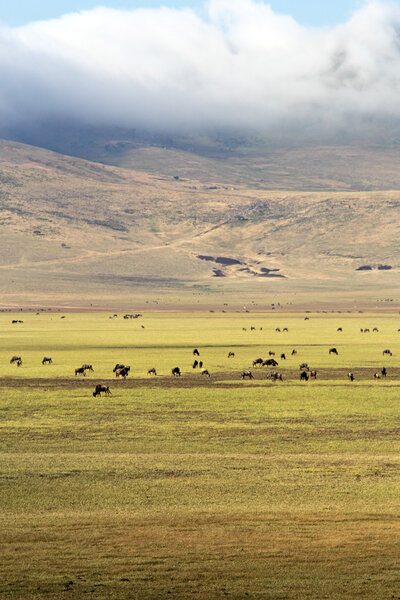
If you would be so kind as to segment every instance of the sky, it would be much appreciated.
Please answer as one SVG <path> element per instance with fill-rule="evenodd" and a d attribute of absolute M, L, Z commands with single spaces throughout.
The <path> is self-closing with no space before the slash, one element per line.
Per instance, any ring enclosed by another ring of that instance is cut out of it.
<path fill-rule="evenodd" d="M 97 6 L 106 6 L 111 8 L 124 9 L 145 8 L 165 6 L 179 8 L 190 7 L 200 11 L 204 4 L 203 0 L 57 0 L 0 0 L 0 20 L 5 24 L 11 26 L 23 25 L 33 21 L 55 18 L 67 13 L 93 8 Z M 270 0 L 269 4 L 275 11 L 291 15 L 301 24 L 313 26 L 323 26 L 345 21 L 354 10 L 363 4 L 362 0 Z"/>
<path fill-rule="evenodd" d="M 200 11 L 183 9 L 175 0 L 175 6 L 136 8 L 129 2 L 114 2 L 114 7 L 99 7 L 14 27 L 0 22 L 0 130 L 28 129 L 44 122 L 66 121 L 98 126 L 104 125 L 157 130 L 182 131 L 241 128 L 280 132 L 336 130 L 370 126 L 372 122 L 400 122 L 400 2 L 369 0 L 350 10 L 350 3 L 343 3 L 337 22 L 315 27 L 284 14 L 274 6 L 255 0 L 209 0 Z M 55 5 L 72 9 L 74 4 L 56 0 Z M 45 7 L 46 3 L 33 1 L 25 4 Z M 23 0 L 18 0 L 19 12 L 23 14 Z M 0 0 L 3 13 L 8 0 Z M 52 1 L 45 16 L 50 16 Z M 297 2 L 304 7 L 311 2 Z"/>

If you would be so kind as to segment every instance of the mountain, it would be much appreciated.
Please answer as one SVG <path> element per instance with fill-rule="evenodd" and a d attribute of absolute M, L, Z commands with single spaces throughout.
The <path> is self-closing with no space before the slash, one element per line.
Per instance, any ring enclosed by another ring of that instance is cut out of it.
<path fill-rule="evenodd" d="M 240 145 L 240 140 L 231 141 L 231 148 L 197 142 L 190 146 L 132 141 L 124 147 L 121 139 L 107 139 L 107 147 L 98 144 L 93 152 L 99 162 L 101 152 L 108 155 L 109 165 L 5 140 L 0 141 L 0 298 L 4 303 L 31 302 L 46 298 L 59 302 L 61 297 L 73 304 L 84 298 L 99 299 L 112 305 L 116 298 L 128 298 L 135 294 L 153 298 L 160 291 L 175 298 L 191 297 L 195 294 L 233 293 L 245 296 L 304 293 L 327 297 L 332 294 L 378 297 L 384 289 L 398 294 L 400 258 L 399 214 L 400 210 L 400 183 L 396 165 L 397 148 L 308 147 L 262 151 L 262 145 Z"/>

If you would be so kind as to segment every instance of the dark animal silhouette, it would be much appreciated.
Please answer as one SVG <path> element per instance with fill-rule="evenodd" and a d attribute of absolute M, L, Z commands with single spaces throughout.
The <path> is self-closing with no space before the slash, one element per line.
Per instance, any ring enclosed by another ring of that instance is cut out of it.
<path fill-rule="evenodd" d="M 193 351 L 193 355 L 198 356 L 200 355 L 198 350 L 196 347 Z"/>
<path fill-rule="evenodd" d="M 269 356 L 275 356 L 275 352 L 273 351 L 269 351 Z"/>
<path fill-rule="evenodd" d="M 381 378 L 381 377 L 377 371 L 375 374 L 374 372 L 374 376 L 373 376 L 375 380 L 377 380 Z"/>
<path fill-rule="evenodd" d="M 373 327 L 373 332 L 378 332 L 379 330 L 376 326 L 374 329 Z"/>
<path fill-rule="evenodd" d="M 349 371 L 348 376 L 350 380 L 350 381 L 354 381 L 354 375 L 351 371 L 350 373 Z"/>
<path fill-rule="evenodd" d="M 338 355 L 338 352 L 336 348 L 332 348 L 330 349 L 329 350 L 329 355 L 332 354 Z"/>
<path fill-rule="evenodd" d="M 75 369 L 75 376 L 77 375 L 81 375 L 86 376 L 86 373 L 84 368 L 82 367 L 78 367 L 80 368 Z"/>
<path fill-rule="evenodd" d="M 13 364 L 15 362 L 20 361 L 22 360 L 20 356 L 17 356 L 15 355 L 11 358 L 10 363 L 11 364 Z"/>
<path fill-rule="evenodd" d="M 125 365 L 123 364 L 117 363 L 113 369 L 114 374 L 118 369 L 121 369 L 125 367 Z"/>
<path fill-rule="evenodd" d="M 229 352 L 228 354 L 228 358 L 233 358 L 235 357 L 235 353 L 233 352 Z"/>
<path fill-rule="evenodd" d="M 174 367 L 176 368 L 173 368 L 171 372 L 172 372 L 172 375 L 176 377 L 179 376 L 179 377 L 181 376 L 181 372 L 179 367 Z"/>
<path fill-rule="evenodd" d="M 83 364 L 82 367 L 83 369 L 91 371 L 95 371 L 94 370 L 91 364 Z"/>
<path fill-rule="evenodd" d="M 311 370 L 310 373 L 310 378 L 312 378 L 316 379 L 317 377 L 317 371 L 315 370 Z"/>
<path fill-rule="evenodd" d="M 283 332 L 288 332 L 288 328 L 286 326 L 283 330 Z"/>
<path fill-rule="evenodd" d="M 262 366 L 270 366 L 274 367 L 278 366 L 278 362 L 276 360 L 271 358 L 267 360 L 262 363 Z"/>
<path fill-rule="evenodd" d="M 210 377 L 210 374 L 208 370 L 207 369 L 203 369 L 201 372 L 201 374 L 206 376 Z"/>
<path fill-rule="evenodd" d="M 302 370 L 302 369 L 305 370 L 309 371 L 310 369 L 307 363 L 303 363 L 299 365 L 299 369 Z"/>
<path fill-rule="evenodd" d="M 44 357 L 42 360 L 42 365 L 47 364 L 51 364 L 53 362 L 51 357 Z"/>
<path fill-rule="evenodd" d="M 131 366 L 124 366 L 123 368 L 119 369 L 118 368 L 115 372 L 116 377 L 123 377 L 125 380 L 128 375 L 129 375 L 130 367 Z"/>
<path fill-rule="evenodd" d="M 272 372 L 269 376 L 274 382 L 279 380 L 282 381 L 283 381 L 283 377 L 281 373 L 277 372 Z"/>
<path fill-rule="evenodd" d="M 255 327 L 251 326 L 250 330 L 253 331 L 257 330 L 256 329 Z"/>
<path fill-rule="evenodd" d="M 309 380 L 309 376 L 307 372 L 306 371 L 302 371 L 302 373 L 300 375 L 300 381 L 307 381 Z"/>
<path fill-rule="evenodd" d="M 253 364 L 253 367 L 259 366 L 263 365 L 263 359 L 261 358 L 257 358 L 259 359 L 254 360 L 252 364 Z"/>
<path fill-rule="evenodd" d="M 22 365 L 22 361 L 21 359 L 16 362 L 17 367 L 23 366 Z"/>
<path fill-rule="evenodd" d="M 381 372 L 382 377 L 386 377 L 387 375 L 387 371 L 385 367 L 382 367 Z"/>
<path fill-rule="evenodd" d="M 150 368 L 152 369 L 149 369 L 147 373 L 148 375 L 152 375 L 156 376 L 157 375 L 156 370 L 155 368 Z"/>
<path fill-rule="evenodd" d="M 97 384 L 93 393 L 93 397 L 101 396 L 102 391 L 107 396 L 111 395 L 111 392 L 109 386 L 98 384 L 98 386 Z"/>
<path fill-rule="evenodd" d="M 280 328 L 276 328 L 275 331 L 277 332 L 281 332 L 281 329 Z"/>
<path fill-rule="evenodd" d="M 384 355 L 388 355 L 392 356 L 392 352 L 388 349 L 384 350 L 382 354 Z"/>
<path fill-rule="evenodd" d="M 252 371 L 246 370 L 241 373 L 241 379 L 247 379 L 245 378 L 252 379 L 253 379 Z"/>
<path fill-rule="evenodd" d="M 342 332 L 343 330 L 340 326 L 337 330 L 337 332 Z"/>
<path fill-rule="evenodd" d="M 280 357 L 281 360 L 286 360 L 286 356 L 283 352 Z"/>
<path fill-rule="evenodd" d="M 193 368 L 197 368 L 199 364 L 197 360 L 195 360 L 192 366 Z"/>
<path fill-rule="evenodd" d="M 203 366 L 203 361 L 199 361 L 199 368 L 202 368 Z"/>
<path fill-rule="evenodd" d="M 293 349 L 291 353 L 292 356 L 297 354 L 297 350 Z"/>

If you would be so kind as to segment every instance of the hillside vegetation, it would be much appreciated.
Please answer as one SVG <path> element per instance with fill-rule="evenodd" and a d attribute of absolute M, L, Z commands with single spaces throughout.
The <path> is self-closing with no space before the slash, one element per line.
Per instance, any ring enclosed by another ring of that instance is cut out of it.
<path fill-rule="evenodd" d="M 397 291 L 400 260 L 399 223 L 400 193 L 396 191 L 356 191 L 343 188 L 343 181 L 333 190 L 332 178 L 321 179 L 322 170 L 314 163 L 318 176 L 309 178 L 309 190 L 281 189 L 285 181 L 292 189 L 297 179 L 299 188 L 305 188 L 305 182 L 296 173 L 305 161 L 299 150 L 297 159 L 293 153 L 280 161 L 282 169 L 287 161 L 293 164 L 293 175 L 276 175 L 276 189 L 263 188 L 261 179 L 252 187 L 249 182 L 233 183 L 227 171 L 220 167 L 220 159 L 197 156 L 197 163 L 191 160 L 189 152 L 148 147 L 117 158 L 124 167 L 96 163 L 9 141 L 0 141 L 0 242 L 1 294 L 3 299 L 24 294 L 92 294 L 116 296 L 144 288 L 177 290 L 179 294 L 198 286 L 206 290 L 255 290 L 269 292 L 321 292 L 343 290 L 376 294 L 383 289 Z M 169 162 L 160 159 L 162 152 L 173 157 Z M 323 181 L 326 185 L 324 191 L 314 191 Z"/>

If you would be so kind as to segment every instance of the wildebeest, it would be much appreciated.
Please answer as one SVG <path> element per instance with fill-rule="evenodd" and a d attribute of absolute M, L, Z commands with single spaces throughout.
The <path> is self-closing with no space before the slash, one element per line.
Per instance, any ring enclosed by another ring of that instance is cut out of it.
<path fill-rule="evenodd" d="M 283 332 L 288 332 L 288 328 L 286 326 L 283 330 Z"/>
<path fill-rule="evenodd" d="M 387 375 L 387 371 L 385 367 L 382 367 L 381 371 L 381 375 L 384 377 L 388 376 Z"/>
<path fill-rule="evenodd" d="M 193 355 L 198 356 L 200 355 L 198 350 L 196 347 L 193 351 Z"/>
<path fill-rule="evenodd" d="M 286 357 L 284 353 L 282 353 L 280 357 L 281 359 L 282 360 L 286 360 Z"/>
<path fill-rule="evenodd" d="M 197 360 L 194 360 L 194 362 L 192 366 L 193 368 L 197 368 L 199 364 Z"/>
<path fill-rule="evenodd" d="M 152 369 L 149 369 L 147 373 L 148 375 L 152 375 L 156 376 L 157 375 L 156 370 L 155 368 L 150 368 Z"/>
<path fill-rule="evenodd" d="M 90 364 L 83 364 L 82 367 L 85 370 L 94 371 L 93 366 Z"/>
<path fill-rule="evenodd" d="M 329 355 L 332 354 L 338 355 L 338 352 L 336 348 L 330 348 L 329 351 Z"/>
<path fill-rule="evenodd" d="M 276 372 L 271 372 L 269 376 L 272 380 L 273 381 L 279 381 L 277 380 L 283 381 L 283 378 L 282 373 Z"/>
<path fill-rule="evenodd" d="M 317 371 L 315 370 L 311 370 L 310 373 L 310 378 L 312 378 L 316 379 L 317 377 Z"/>
<path fill-rule="evenodd" d="M 253 379 L 252 371 L 246 370 L 241 373 L 241 379 L 246 379 L 244 378 Z"/>
<path fill-rule="evenodd" d="M 210 374 L 208 370 L 207 369 L 203 369 L 201 372 L 201 375 L 204 375 L 210 377 Z"/>
<path fill-rule="evenodd" d="M 53 362 L 51 357 L 43 357 L 42 361 L 42 365 L 47 364 L 51 364 Z"/>
<path fill-rule="evenodd" d="M 130 368 L 132 367 L 128 366 L 123 366 L 125 367 L 116 370 L 115 373 L 116 377 L 122 377 L 125 379 L 129 374 Z"/>
<path fill-rule="evenodd" d="M 125 367 L 125 365 L 120 363 L 117 363 L 113 369 L 114 374 L 118 369 L 121 369 Z"/>
<path fill-rule="evenodd" d="M 201 369 L 203 366 L 203 361 L 199 361 L 199 368 Z"/>
<path fill-rule="evenodd" d="M 368 333 L 371 331 L 369 330 L 371 329 L 367 328 L 365 330 L 364 328 L 364 333 Z"/>
<path fill-rule="evenodd" d="M 273 351 L 269 351 L 269 356 L 275 356 L 275 352 Z"/>
<path fill-rule="evenodd" d="M 303 363 L 299 365 L 299 369 L 301 370 L 305 370 L 304 369 L 308 371 L 310 370 L 309 365 L 307 363 Z"/>
<path fill-rule="evenodd" d="M 77 375 L 81 375 L 86 376 L 86 373 L 84 368 L 82 367 L 78 367 L 80 368 L 75 369 L 75 376 Z"/>
<path fill-rule="evenodd" d="M 386 349 L 381 353 L 384 355 L 388 355 L 392 356 L 392 351 L 391 353 L 390 349 Z"/>
<path fill-rule="evenodd" d="M 181 372 L 179 367 L 174 367 L 176 368 L 173 368 L 171 372 L 173 376 L 177 377 L 178 376 L 180 377 L 181 376 Z"/>
<path fill-rule="evenodd" d="M 307 381 L 309 380 L 309 376 L 307 372 L 306 371 L 302 371 L 302 373 L 300 375 L 300 381 Z"/>
<path fill-rule="evenodd" d="M 250 330 L 253 331 L 255 331 L 257 329 L 253 326 L 251 326 Z"/>
<path fill-rule="evenodd" d="M 19 356 L 14 355 L 11 359 L 10 362 L 10 364 L 13 364 L 15 362 L 22 361 L 21 357 Z"/>
<path fill-rule="evenodd" d="M 373 330 L 373 332 L 377 332 L 380 330 L 376 327 L 374 327 Z"/>
<path fill-rule="evenodd" d="M 380 374 L 377 372 L 375 372 L 373 377 L 374 377 L 375 380 L 377 380 L 381 378 Z"/>
<path fill-rule="evenodd" d="M 276 328 L 275 331 L 277 332 L 281 332 L 281 329 L 280 328 Z"/>
<path fill-rule="evenodd" d="M 297 354 L 297 350 L 293 349 L 291 353 L 292 356 Z"/>
<path fill-rule="evenodd" d="M 272 358 L 267 360 L 262 363 L 262 366 L 270 366 L 274 367 L 278 366 L 278 362 L 274 359 Z"/>
<path fill-rule="evenodd" d="M 309 319 L 309 317 L 305 317 L 304 320 L 308 321 Z"/>
<path fill-rule="evenodd" d="M 97 384 L 93 393 L 93 397 L 100 396 L 103 391 L 107 397 L 112 394 L 111 393 L 109 386 L 101 385 L 103 384 Z"/>
<path fill-rule="evenodd" d="M 350 373 L 349 371 L 348 376 L 350 380 L 350 381 L 354 381 L 354 375 L 351 371 Z"/>
<path fill-rule="evenodd" d="M 23 366 L 22 365 L 22 361 L 20 358 L 16 363 L 17 367 Z"/>
<path fill-rule="evenodd" d="M 263 360 L 262 358 L 258 358 L 254 360 L 252 364 L 253 364 L 253 367 L 260 366 L 263 364 Z"/>
<path fill-rule="evenodd" d="M 235 357 L 235 353 L 230 351 L 228 354 L 228 358 L 233 358 Z"/>
<path fill-rule="evenodd" d="M 342 332 L 343 331 L 342 327 L 338 327 L 340 328 L 337 328 L 337 332 Z"/>

